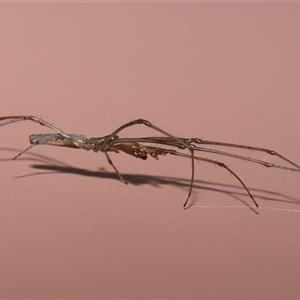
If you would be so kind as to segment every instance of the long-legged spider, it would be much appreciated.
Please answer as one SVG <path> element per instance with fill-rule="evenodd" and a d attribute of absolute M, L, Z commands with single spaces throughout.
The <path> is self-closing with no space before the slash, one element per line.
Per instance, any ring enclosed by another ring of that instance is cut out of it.
<path fill-rule="evenodd" d="M 258 208 L 258 205 L 253 196 L 241 178 L 226 165 L 219 161 L 197 156 L 195 156 L 194 151 L 198 151 L 232 157 L 260 164 L 266 167 L 271 167 L 300 172 L 300 166 L 293 162 L 287 158 L 272 150 L 264 148 L 229 143 L 210 141 L 197 138 L 178 138 L 155 126 L 148 121 L 143 119 L 138 119 L 127 123 L 121 126 L 110 134 L 102 137 L 95 137 L 89 138 L 88 136 L 77 134 L 67 134 L 48 122 L 33 116 L 6 116 L 0 118 L 0 126 L 7 125 L 19 121 L 30 120 L 55 131 L 57 133 L 45 134 L 34 134 L 29 137 L 31 145 L 17 155 L 12 159 L 15 159 L 36 145 L 49 145 L 63 147 L 78 148 L 98 152 L 100 151 L 104 153 L 109 163 L 114 169 L 123 183 L 128 184 L 114 165 L 107 152 L 113 152 L 118 153 L 121 151 L 140 159 L 146 160 L 149 155 L 158 160 L 158 156 L 167 154 L 190 158 L 192 164 L 192 168 L 190 184 L 188 196 L 183 206 L 186 207 L 192 191 L 194 180 L 195 160 L 202 161 L 224 168 L 238 180 L 254 203 Z M 245 156 L 232 153 L 203 147 L 203 145 L 210 145 L 243 149 L 261 152 L 278 157 L 294 167 L 288 167 Z M 120 138 L 117 134 L 124 129 L 137 124 L 142 124 L 166 136 L 163 137 Z M 160 147 L 147 145 L 141 143 L 171 146 L 180 149 L 188 149 L 190 154 L 182 153 L 173 149 L 168 149 Z"/>

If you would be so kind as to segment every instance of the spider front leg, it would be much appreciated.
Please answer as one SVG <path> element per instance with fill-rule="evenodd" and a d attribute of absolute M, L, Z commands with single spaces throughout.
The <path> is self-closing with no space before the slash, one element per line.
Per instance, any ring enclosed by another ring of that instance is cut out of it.
<path fill-rule="evenodd" d="M 37 117 L 31 116 L 7 116 L 5 117 L 1 117 L 0 119 L 0 126 L 2 126 L 10 124 L 15 122 L 29 120 L 52 129 L 53 130 L 59 133 L 64 137 L 69 138 L 69 136 L 59 129 L 53 125 L 42 119 Z M 1 122 L 1 121 L 6 120 L 5 122 Z"/>
<path fill-rule="evenodd" d="M 20 121 L 24 121 L 28 120 L 39 124 L 39 125 L 47 127 L 53 130 L 58 133 L 56 135 L 52 134 L 39 134 L 30 136 L 30 142 L 32 144 L 12 159 L 15 159 L 33 147 L 37 145 L 44 144 L 58 146 L 77 148 L 85 148 L 85 141 L 81 138 L 86 136 L 72 134 L 68 135 L 61 130 L 55 126 L 44 120 L 40 118 L 32 116 L 7 116 L 5 117 L 0 117 L 0 126 L 3 126 Z"/>

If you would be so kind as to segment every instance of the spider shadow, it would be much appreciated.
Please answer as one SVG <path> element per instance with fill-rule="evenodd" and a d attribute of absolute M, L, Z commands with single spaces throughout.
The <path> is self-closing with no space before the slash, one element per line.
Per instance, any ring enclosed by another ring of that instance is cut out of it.
<path fill-rule="evenodd" d="M 102 179 L 110 179 L 120 181 L 118 175 L 114 172 L 107 171 L 103 168 L 101 168 L 97 171 L 93 171 L 81 168 L 74 167 L 59 160 L 50 158 L 44 155 L 33 153 L 28 153 L 33 157 L 29 158 L 19 158 L 18 160 L 34 161 L 37 164 L 32 164 L 31 168 L 41 171 L 16 177 L 17 178 L 49 174 L 50 173 L 55 173 L 74 174 L 87 177 L 96 177 Z M 190 186 L 190 179 L 174 177 L 159 176 L 155 176 L 140 174 L 122 174 L 125 180 L 129 183 L 137 186 L 148 185 L 158 188 L 164 185 L 174 186 L 187 191 Z M 243 187 L 235 185 L 194 179 L 193 190 L 204 190 L 221 193 L 228 195 L 242 203 L 243 205 L 247 206 L 253 210 L 249 203 L 249 197 Z M 263 189 L 249 188 L 255 198 L 267 201 L 291 203 L 296 204 L 300 204 L 300 200 L 281 193 Z M 19 150 L 10 148 L 0 148 L 2 150 L 17 152 L 19 153 Z M 195 201 L 194 199 L 190 199 L 190 204 L 187 208 L 191 207 Z M 0 161 L 11 161 L 11 159 L 0 159 Z"/>
<path fill-rule="evenodd" d="M 43 164 L 31 164 L 32 169 L 44 171 L 42 172 L 36 172 L 33 174 L 24 175 L 19 177 L 23 177 L 54 173 L 75 174 L 80 176 L 91 177 L 95 177 L 101 179 L 107 179 L 121 181 L 115 172 L 107 170 L 101 167 L 98 171 L 94 171 L 70 166 L 62 166 L 50 164 L 47 165 Z M 172 186 L 188 191 L 190 184 L 190 179 L 174 177 L 160 176 L 155 176 L 140 174 L 121 173 L 122 175 L 128 183 L 136 186 L 149 185 L 158 188 L 165 185 Z M 252 206 L 249 205 L 249 197 L 244 188 L 236 185 L 194 179 L 193 190 L 205 190 L 213 192 L 222 193 L 230 196 L 243 204 L 253 210 Z M 281 193 L 263 189 L 249 188 L 255 198 L 267 201 L 291 203 L 300 205 L 300 200 Z M 191 207 L 194 204 L 195 200 L 190 199 L 190 204 L 187 208 Z"/>

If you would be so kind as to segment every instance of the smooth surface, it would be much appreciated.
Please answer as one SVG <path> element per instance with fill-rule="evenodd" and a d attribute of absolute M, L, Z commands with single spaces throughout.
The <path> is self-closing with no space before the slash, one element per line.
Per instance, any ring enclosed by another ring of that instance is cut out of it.
<path fill-rule="evenodd" d="M 242 178 L 253 193 L 260 206 L 257 210 L 237 181 L 224 170 L 204 163 L 196 163 L 195 185 L 189 210 L 181 209 L 188 192 L 191 164 L 188 159 L 162 156 L 158 162 L 150 157 L 147 161 L 138 160 L 125 154 L 111 155 L 115 164 L 130 184 L 121 184 L 103 154 L 70 149 L 41 146 L 34 148 L 15 161 L 10 160 L 27 146 L 29 134 L 52 132 L 29 121 L 0 127 L 0 294 L 2 298 L 300 298 L 300 174 L 220 157 L 215 158 L 226 163 Z M 66 132 L 96 136 L 106 135 L 128 121 L 141 117 L 177 136 L 203 138 L 271 148 L 300 164 L 299 142 L 300 74 L 299 3 L 0 3 L 0 46 L 0 88 L 1 116 L 19 114 L 42 117 Z M 161 135 L 141 126 L 123 132 L 122 136 Z M 279 159 L 258 153 L 257 158 L 279 163 Z M 245 154 L 255 158 L 255 152 Z"/>

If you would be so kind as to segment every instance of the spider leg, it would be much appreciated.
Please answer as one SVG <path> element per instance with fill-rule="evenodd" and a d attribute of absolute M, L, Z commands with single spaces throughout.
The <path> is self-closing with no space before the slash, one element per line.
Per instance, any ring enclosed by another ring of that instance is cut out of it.
<path fill-rule="evenodd" d="M 14 157 L 13 156 L 13 160 L 15 160 L 20 156 L 32 148 L 38 144 L 32 144 L 26 148 L 19 153 Z"/>
<path fill-rule="evenodd" d="M 52 129 L 57 132 L 61 134 L 64 137 L 69 138 L 69 136 L 59 129 L 53 125 L 46 121 L 40 118 L 32 116 L 7 116 L 5 117 L 1 117 L 0 120 L 0 126 L 2 126 L 20 121 L 22 121 L 29 120 Z M 3 122 L 1 122 L 1 121 L 3 120 L 7 120 Z"/>
<path fill-rule="evenodd" d="M 39 124 L 42 126 L 45 126 L 59 133 L 55 135 L 48 134 L 30 135 L 30 142 L 32 145 L 28 147 L 17 155 L 13 159 L 17 158 L 33 147 L 33 146 L 43 144 L 59 146 L 64 146 L 76 148 L 85 148 L 85 142 L 81 138 L 86 136 L 72 134 L 68 135 L 61 130 L 55 126 L 44 120 L 37 117 L 31 116 L 8 116 L 0 118 L 0 126 L 2 126 L 21 121 L 29 120 Z M 60 140 L 60 143 L 57 141 Z"/>
<path fill-rule="evenodd" d="M 239 159 L 246 161 L 248 161 L 262 165 L 270 168 L 272 167 L 286 170 L 300 172 L 300 168 L 294 168 L 288 167 L 281 165 L 276 164 L 267 162 L 262 160 L 250 157 L 245 157 L 247 156 L 240 155 L 233 153 L 206 148 L 199 147 L 195 147 L 195 150 L 198 151 L 209 153 L 212 153 L 220 155 L 227 156 Z M 293 165 L 297 166 L 296 164 Z"/>
<path fill-rule="evenodd" d="M 114 169 L 118 175 L 120 180 L 125 184 L 127 184 L 129 183 L 125 180 L 124 179 L 120 172 L 118 170 L 113 163 L 109 156 L 107 152 L 104 152 L 109 163 Z"/>
<path fill-rule="evenodd" d="M 107 136 L 101 144 L 100 149 L 103 153 L 109 151 L 107 150 L 109 146 L 108 144 L 114 140 L 116 141 L 115 136 L 121 131 L 131 126 L 138 125 L 144 125 L 165 135 L 170 138 L 174 139 L 175 140 L 180 144 L 182 145 L 182 148 L 187 148 L 191 153 L 191 155 L 187 156 L 191 158 L 192 166 L 192 170 L 190 187 L 187 199 L 186 198 L 185 204 L 185 206 L 191 196 L 194 180 L 194 168 L 195 170 L 194 161 L 194 145 L 189 144 L 182 140 L 177 138 L 171 134 L 150 123 L 150 122 L 144 119 L 139 119 L 126 123 L 118 128 L 114 132 Z"/>
<path fill-rule="evenodd" d="M 277 168 L 292 171 L 300 172 L 300 166 L 283 156 L 273 150 L 262 148 L 247 146 L 242 145 L 244 149 L 257 152 L 262 151 L 271 155 L 274 155 L 285 161 L 290 164 L 297 168 L 293 168 L 285 166 L 267 162 L 263 160 L 258 159 L 224 151 L 196 146 L 193 142 L 198 144 L 215 145 L 216 143 L 220 146 L 225 146 L 229 147 L 232 145 L 239 149 L 241 145 L 238 145 L 225 143 L 221 143 L 221 145 L 217 142 L 212 142 L 194 138 L 193 139 L 183 138 L 176 138 L 176 139 L 168 137 L 142 137 L 140 138 L 121 138 L 116 141 L 120 143 L 135 142 L 143 143 L 141 142 L 149 143 L 165 145 L 176 147 L 180 149 L 185 149 L 186 147 L 180 143 L 183 141 L 193 147 L 194 151 L 198 151 L 217 154 L 247 161 L 260 164 L 266 167 L 272 168 Z"/>
<path fill-rule="evenodd" d="M 256 201 L 251 193 L 245 184 L 239 176 L 226 165 L 224 163 L 216 161 L 211 159 L 194 156 L 193 158 L 199 161 L 202 161 L 216 165 L 225 169 L 230 173 L 239 181 L 246 191 L 249 196 L 252 200 L 257 208 L 259 207 Z M 175 150 L 171 149 L 164 149 L 156 148 L 160 151 L 163 151 L 164 154 L 168 153 L 169 154 L 183 157 L 190 158 L 191 156 L 187 154 L 181 153 Z M 184 204 L 183 207 L 187 207 L 186 206 L 188 202 L 188 199 L 187 199 Z"/>
<path fill-rule="evenodd" d="M 191 143 L 196 143 L 202 145 L 214 145 L 223 147 L 227 147 L 243 149 L 267 153 L 267 154 L 275 156 L 285 161 L 300 170 L 300 166 L 273 150 L 265 148 L 251 146 L 236 144 L 220 142 L 202 140 L 197 138 L 192 138 L 190 139 Z M 200 147 L 196 147 L 195 151 L 196 150 L 204 151 Z M 270 166 L 265 164 L 263 164 L 268 167 Z"/>
<path fill-rule="evenodd" d="M 139 158 L 146 159 L 148 154 L 157 159 L 159 155 L 164 155 L 168 154 L 173 155 L 189 158 L 191 158 L 191 155 L 182 153 L 177 151 L 173 149 L 168 149 L 150 146 L 146 146 L 137 143 L 133 144 L 119 143 L 114 146 L 115 148 L 135 157 Z M 211 159 L 195 156 L 192 158 L 201 161 L 202 161 L 216 165 L 225 169 L 235 177 L 239 181 L 246 191 L 249 196 L 257 207 L 259 206 L 251 193 L 245 184 L 238 175 L 227 166 L 223 163 Z M 184 208 L 188 204 L 189 197 L 185 202 L 183 206 Z M 114 142 L 119 142 L 118 140 Z"/>

